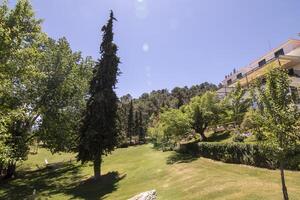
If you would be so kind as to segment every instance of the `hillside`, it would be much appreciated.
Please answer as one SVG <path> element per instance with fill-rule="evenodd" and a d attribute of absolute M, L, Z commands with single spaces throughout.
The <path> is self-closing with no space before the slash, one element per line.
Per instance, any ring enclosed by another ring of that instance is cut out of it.
<path fill-rule="evenodd" d="M 56 199 L 91 199 L 124 200 L 140 192 L 152 189 L 157 189 L 159 199 L 187 199 L 191 200 L 202 199 L 263 199 L 278 200 L 282 198 L 280 181 L 279 176 L 279 171 L 270 170 L 238 165 L 227 164 L 206 159 L 180 155 L 173 152 L 163 152 L 155 150 L 149 145 L 141 146 L 117 150 L 111 155 L 105 158 L 103 165 L 103 169 L 104 179 L 95 184 L 90 178 L 93 174 L 92 167 L 87 165 L 81 166 L 69 159 L 74 159 L 74 155 L 70 154 L 52 155 L 44 149 L 40 149 L 38 155 L 30 155 L 28 160 L 22 164 L 22 169 L 26 171 L 21 179 L 16 179 L 6 183 L 2 183 L 0 187 L 0 199 L 22 199 L 31 195 L 34 189 L 36 189 L 38 197 Z M 300 172 L 286 171 L 286 177 L 291 199 L 300 199 Z M 52 168 L 44 168 L 44 162 L 45 157 L 49 162 Z M 116 171 L 108 173 L 112 170 Z"/>

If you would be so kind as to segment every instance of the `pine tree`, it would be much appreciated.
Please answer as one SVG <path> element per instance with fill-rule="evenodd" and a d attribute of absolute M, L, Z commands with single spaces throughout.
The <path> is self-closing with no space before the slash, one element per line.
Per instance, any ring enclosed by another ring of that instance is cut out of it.
<path fill-rule="evenodd" d="M 139 115 L 138 111 L 135 112 L 134 127 L 134 134 L 135 136 L 138 135 L 139 131 L 140 124 L 139 123 L 139 117 L 138 113 Z"/>
<path fill-rule="evenodd" d="M 93 77 L 90 84 L 89 98 L 86 110 L 80 129 L 80 133 L 77 159 L 83 163 L 90 161 L 93 161 L 94 165 L 94 173 L 95 179 L 100 178 L 101 172 L 102 155 L 106 155 L 112 151 L 113 151 L 117 143 L 117 139 L 118 131 L 116 126 L 117 124 L 117 97 L 114 90 L 117 82 L 117 76 L 120 74 L 118 66 L 120 62 L 119 57 L 116 55 L 118 48 L 113 42 L 113 22 L 115 19 L 112 10 L 108 22 L 103 28 L 102 26 L 103 40 L 100 47 L 100 51 L 101 57 L 96 64 L 93 74 Z"/>
<path fill-rule="evenodd" d="M 128 116 L 127 134 L 127 136 L 129 139 L 130 141 L 130 145 L 132 141 L 132 138 L 134 130 L 134 121 L 133 116 L 134 118 L 133 113 L 133 103 L 131 99 L 130 106 Z"/>
<path fill-rule="evenodd" d="M 144 142 L 145 140 L 144 130 L 143 125 L 143 118 L 142 113 L 143 112 L 139 111 L 139 131 L 138 129 L 139 137 L 139 141 L 140 141 Z"/>

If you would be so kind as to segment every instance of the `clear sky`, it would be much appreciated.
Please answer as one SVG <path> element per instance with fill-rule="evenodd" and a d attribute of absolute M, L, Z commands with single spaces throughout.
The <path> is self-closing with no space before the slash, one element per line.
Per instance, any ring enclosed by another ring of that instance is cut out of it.
<path fill-rule="evenodd" d="M 122 74 L 119 79 L 118 90 L 118 95 L 131 94 L 135 97 L 152 90 L 166 88 L 171 89 L 176 86 L 189 86 L 207 81 L 217 84 L 232 70 L 246 65 L 263 54 L 290 38 L 297 38 L 300 31 L 300 0 L 295 0 L 31 0 L 38 17 L 44 19 L 43 28 L 48 35 L 56 39 L 63 36 L 67 37 L 73 50 L 81 51 L 85 56 L 89 55 L 96 59 L 98 55 L 100 39 L 100 27 L 107 22 L 110 8 L 114 11 L 118 21 L 114 25 L 115 41 L 119 47 L 119 53 L 122 63 L 120 67 Z"/>

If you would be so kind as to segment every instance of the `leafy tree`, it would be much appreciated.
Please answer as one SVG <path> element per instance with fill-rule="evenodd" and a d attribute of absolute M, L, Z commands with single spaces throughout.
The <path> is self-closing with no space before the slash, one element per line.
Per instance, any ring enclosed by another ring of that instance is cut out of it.
<path fill-rule="evenodd" d="M 234 90 L 228 95 L 227 100 L 228 100 L 227 113 L 229 116 L 230 122 L 234 122 L 235 125 L 240 125 L 246 112 L 250 105 L 250 99 L 245 97 L 246 90 L 245 89 L 241 87 L 240 83 L 238 83 Z"/>
<path fill-rule="evenodd" d="M 119 57 L 116 55 L 118 48 L 113 42 L 113 21 L 115 20 L 112 10 L 109 19 L 106 25 L 102 27 L 103 35 L 103 40 L 100 47 L 101 58 L 97 63 L 94 70 L 92 80 L 90 84 L 89 98 L 85 114 L 81 125 L 77 159 L 83 163 L 89 161 L 93 161 L 94 165 L 94 174 L 96 180 L 101 177 L 101 171 L 102 155 L 106 155 L 112 151 L 113 151 L 117 143 L 118 130 L 117 129 L 117 118 L 118 100 L 114 90 L 117 82 L 117 76 L 120 74 L 118 66 L 120 62 Z"/>
<path fill-rule="evenodd" d="M 257 101 L 260 109 L 258 109 L 260 119 L 258 121 L 263 130 L 264 136 L 267 138 L 263 142 L 271 146 L 276 150 L 278 159 L 280 162 L 280 167 L 283 198 L 286 200 L 288 199 L 288 193 L 287 188 L 285 183 L 284 168 L 286 153 L 291 150 L 297 147 L 297 143 L 300 139 L 299 130 L 299 113 L 297 107 L 293 101 L 291 92 L 290 91 L 288 75 L 286 70 L 279 68 L 271 70 L 267 73 L 266 78 L 266 83 L 265 87 L 260 87 L 261 83 L 257 84 L 256 88 L 258 96 Z"/>
<path fill-rule="evenodd" d="M 40 86 L 43 82 L 45 75 L 42 70 L 42 65 L 40 62 L 43 56 L 43 47 L 47 36 L 41 32 L 40 20 L 36 19 L 29 1 L 25 0 L 21 0 L 16 3 L 15 8 L 10 10 L 5 0 L 1 5 L 0 10 L 1 19 L 0 26 L 0 106 L 1 110 L 0 121 L 4 122 L 1 129 L 5 131 L 5 136 L 1 139 L 4 146 L 4 154 L 7 158 L 1 165 L 6 167 L 6 178 L 10 178 L 15 173 L 16 163 L 27 158 L 29 149 L 28 145 L 32 137 L 32 128 L 38 118 L 39 101 L 41 93 Z"/>
<path fill-rule="evenodd" d="M 152 141 L 153 142 L 155 147 L 159 147 L 161 144 L 163 140 L 164 134 L 163 125 L 160 120 L 160 115 L 154 115 L 154 114 L 150 117 L 149 124 L 147 131 L 147 134 L 151 137 Z"/>
<path fill-rule="evenodd" d="M 162 144 L 162 148 L 165 149 L 166 147 L 170 147 L 174 146 L 174 144 L 187 136 L 191 131 L 191 121 L 187 114 L 178 109 L 169 109 L 163 111 L 156 117 L 154 117 L 152 124 L 149 128 L 149 134 L 153 137 L 155 138 L 157 143 Z"/>
<path fill-rule="evenodd" d="M 206 140 L 206 137 L 204 133 L 206 129 L 209 125 L 213 125 L 217 123 L 219 119 L 220 108 L 219 104 L 219 100 L 216 93 L 208 91 L 201 96 L 198 96 L 191 99 L 190 103 L 182 108 L 184 111 L 188 113 L 190 118 L 193 119 L 192 125 L 196 132 L 200 134 L 202 138 L 202 140 Z"/>
<path fill-rule="evenodd" d="M 205 121 L 204 118 L 204 114 L 200 108 L 199 105 L 196 105 L 196 106 L 193 113 L 192 120 L 193 120 L 192 124 L 195 131 L 201 135 L 202 139 L 202 140 L 206 140 L 207 139 L 204 133 L 205 130 L 208 124 L 203 121 Z"/>
<path fill-rule="evenodd" d="M 176 109 L 171 109 L 162 113 L 160 117 L 162 123 L 163 123 L 165 130 L 165 135 L 168 136 L 175 136 L 175 138 L 177 138 L 181 139 L 185 134 L 189 132 L 191 126 L 190 125 L 190 120 L 187 115 L 180 110 Z"/>
<path fill-rule="evenodd" d="M 129 137 L 127 130 L 128 132 L 128 116 L 130 104 L 132 98 L 130 94 L 128 94 L 121 97 L 118 104 L 118 124 L 121 137 L 119 138 L 121 144 L 127 144 L 128 142 L 128 135 Z"/>
<path fill-rule="evenodd" d="M 83 59 L 79 53 L 73 53 L 66 39 L 62 38 L 56 42 L 50 38 L 46 45 L 46 49 L 43 64 L 44 62 L 44 71 L 47 76 L 44 82 L 43 87 L 44 93 L 41 98 L 40 115 L 41 119 L 39 123 L 38 138 L 43 141 L 44 145 L 53 152 L 75 150 L 76 146 L 76 139 L 78 136 L 78 125 L 80 121 L 82 113 L 85 108 L 85 100 L 88 90 L 88 84 L 92 74 L 92 67 L 94 63 L 90 58 Z"/>
<path fill-rule="evenodd" d="M 134 111 L 138 110 L 141 111 L 143 120 L 143 130 L 146 131 L 150 121 L 150 119 L 153 114 L 157 116 L 163 107 L 166 108 L 178 108 L 185 104 L 189 102 L 191 98 L 204 93 L 207 91 L 211 91 L 216 90 L 217 87 L 213 84 L 205 82 L 198 85 L 191 86 L 190 88 L 185 86 L 186 87 L 175 87 L 170 93 L 167 89 L 155 90 L 149 93 L 144 93 L 138 98 L 133 100 L 134 107 Z M 127 101 L 128 95 L 126 95 L 121 98 L 119 109 L 120 115 L 127 118 L 129 109 L 129 101 Z M 121 121 L 122 127 L 127 127 L 128 119 Z"/>

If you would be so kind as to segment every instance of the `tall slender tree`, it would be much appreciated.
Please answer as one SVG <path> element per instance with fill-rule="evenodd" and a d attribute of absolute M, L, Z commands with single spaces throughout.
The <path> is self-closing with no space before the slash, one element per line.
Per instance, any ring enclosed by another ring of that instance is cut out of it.
<path fill-rule="evenodd" d="M 289 200 L 287 188 L 285 181 L 284 168 L 288 152 L 298 147 L 300 137 L 299 130 L 299 124 L 300 114 L 298 108 L 294 102 L 290 90 L 288 74 L 285 69 L 277 68 L 267 73 L 265 87 L 261 87 L 262 83 L 258 81 L 257 87 L 258 95 L 257 102 L 259 106 L 257 118 L 260 126 L 263 130 L 264 135 L 267 139 L 263 142 L 273 147 L 279 161 L 282 187 L 283 199 Z"/>
<path fill-rule="evenodd" d="M 118 47 L 113 43 L 113 22 L 116 20 L 112 11 L 111 11 L 109 20 L 108 20 L 107 24 L 102 27 L 103 36 L 103 40 L 100 47 L 100 51 L 101 57 L 96 64 L 93 74 L 93 77 L 90 84 L 89 98 L 85 114 L 81 124 L 77 159 L 83 163 L 90 161 L 92 161 L 94 165 L 94 175 L 95 179 L 99 179 L 101 175 L 101 170 L 102 156 L 112 152 L 117 144 L 117 137 L 118 133 L 117 126 L 117 97 L 114 90 L 116 87 L 117 81 L 117 77 L 120 73 L 118 66 L 120 60 L 117 54 Z"/>
<path fill-rule="evenodd" d="M 134 118 L 133 113 L 133 103 L 131 99 L 130 106 L 128 116 L 127 132 L 127 137 L 128 137 L 130 141 L 130 145 L 132 141 L 132 137 L 134 132 L 134 121 L 133 116 Z"/>
<path fill-rule="evenodd" d="M 138 118 L 139 116 L 138 122 L 139 120 L 139 129 L 138 127 L 139 141 L 141 142 L 145 142 L 145 138 L 143 124 L 143 118 L 142 113 L 143 112 L 139 111 L 139 115 Z"/>
<path fill-rule="evenodd" d="M 139 131 L 140 124 L 139 123 L 139 112 L 137 111 L 135 111 L 134 120 L 134 136 L 137 136 Z"/>

